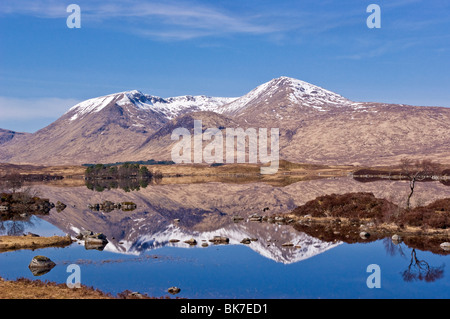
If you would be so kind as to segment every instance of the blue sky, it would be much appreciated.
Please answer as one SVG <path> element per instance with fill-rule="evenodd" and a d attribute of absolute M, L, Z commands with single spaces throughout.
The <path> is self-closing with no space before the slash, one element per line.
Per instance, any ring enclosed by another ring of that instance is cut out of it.
<path fill-rule="evenodd" d="M 166 97 L 181 95 L 241 96 L 261 84 L 279 76 L 289 76 L 315 84 L 356 101 L 370 101 L 450 107 L 450 2 L 446 0 L 336 0 L 332 1 L 304 0 L 166 0 L 154 1 L 132 0 L 0 0 L 0 128 L 32 132 L 49 124 L 78 102 L 90 98 L 127 90 L 138 89 L 145 93 Z M 66 7 L 73 2 L 81 7 L 81 29 L 68 29 Z M 368 4 L 379 4 L 381 11 L 381 29 L 369 29 L 366 24 Z"/>

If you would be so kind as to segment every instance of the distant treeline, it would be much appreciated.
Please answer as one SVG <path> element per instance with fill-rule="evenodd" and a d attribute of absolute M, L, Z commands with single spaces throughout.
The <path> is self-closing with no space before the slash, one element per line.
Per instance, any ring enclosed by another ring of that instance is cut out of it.
<path fill-rule="evenodd" d="M 46 174 L 28 174 L 10 173 L 12 174 L 8 174 L 1 176 L 0 175 L 0 180 L 4 181 L 8 181 L 19 180 L 23 182 L 26 181 L 34 182 L 35 181 L 46 181 L 57 180 L 61 180 L 64 178 L 63 176 Z"/>
<path fill-rule="evenodd" d="M 118 166 L 126 164 L 130 164 L 149 165 L 172 165 L 176 163 L 172 161 L 156 161 L 153 159 L 149 159 L 151 160 L 143 161 L 134 161 L 120 162 L 104 164 L 82 164 L 82 166 L 91 167 L 89 166 L 103 165 L 108 167 L 111 166 Z"/>
<path fill-rule="evenodd" d="M 131 178 L 136 179 L 148 179 L 153 177 L 153 173 L 148 170 L 147 167 L 132 163 L 125 163 L 121 165 L 96 164 L 87 167 L 85 171 L 85 179 L 129 179 Z"/>
<path fill-rule="evenodd" d="M 138 190 L 141 188 L 146 188 L 154 179 L 157 183 L 162 178 L 162 174 L 159 172 L 152 172 L 148 170 L 146 166 L 141 166 L 140 164 L 127 162 L 121 165 L 96 164 L 91 166 L 88 166 L 85 171 L 85 175 L 86 185 L 89 189 L 101 192 L 106 189 L 122 188 L 126 191 Z"/>
<path fill-rule="evenodd" d="M 404 175 L 406 179 L 406 177 L 405 173 L 398 169 L 389 171 L 390 170 L 385 170 L 365 169 L 361 169 L 354 172 L 353 171 L 353 176 L 363 176 L 367 175 L 372 176 L 393 176 L 397 175 L 399 176 Z M 450 169 L 446 169 L 442 171 L 439 170 L 432 172 L 429 173 L 433 175 L 444 176 L 450 176 Z"/>
<path fill-rule="evenodd" d="M 105 190 L 118 189 L 118 188 L 122 189 L 127 192 L 134 191 L 138 191 L 142 188 L 146 188 L 150 184 L 159 183 L 159 179 L 97 179 L 93 180 L 86 180 L 85 184 L 88 189 L 98 192 L 102 192 Z"/>

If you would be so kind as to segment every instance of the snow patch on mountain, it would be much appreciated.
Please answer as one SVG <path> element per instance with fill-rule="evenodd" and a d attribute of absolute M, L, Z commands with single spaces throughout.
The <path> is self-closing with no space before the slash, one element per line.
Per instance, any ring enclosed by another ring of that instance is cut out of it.
<path fill-rule="evenodd" d="M 299 105 L 309 107 L 321 111 L 325 111 L 329 110 L 329 106 L 339 107 L 344 106 L 353 106 L 359 104 L 345 98 L 340 95 L 317 86 L 300 80 L 283 76 L 283 77 L 276 78 L 257 87 L 245 95 L 222 107 L 223 112 L 235 114 L 244 110 L 249 106 L 257 104 L 266 104 L 273 103 L 275 98 L 287 98 L 283 102 L 292 105 Z M 279 95 L 280 92 L 284 92 L 286 95 Z"/>
<path fill-rule="evenodd" d="M 260 103 L 265 104 L 274 103 L 274 98 L 282 98 L 285 103 L 307 107 L 320 111 L 328 111 L 332 107 L 341 107 L 345 106 L 354 108 L 356 110 L 362 108 L 367 109 L 362 103 L 354 102 L 345 98 L 340 95 L 317 86 L 297 79 L 286 77 L 280 77 L 265 83 L 257 87 L 242 97 L 212 97 L 204 95 L 194 96 L 189 95 L 166 98 L 145 94 L 137 90 L 128 91 L 104 96 L 87 100 L 72 107 L 67 113 L 71 112 L 70 122 L 82 117 L 87 114 L 100 111 L 109 105 L 115 104 L 122 107 L 127 107 L 132 106 L 139 110 L 157 112 L 163 115 L 169 120 L 174 118 L 187 112 L 200 111 L 210 111 L 221 114 L 235 114 L 244 110 L 248 107 Z M 284 91 L 285 95 L 279 93 Z"/>
<path fill-rule="evenodd" d="M 211 97 L 203 95 L 199 96 L 190 96 L 190 95 L 166 98 L 159 97 L 145 94 L 137 90 L 133 90 L 90 99 L 77 104 L 70 109 L 67 113 L 74 113 L 70 118 L 70 122 L 82 117 L 87 114 L 94 112 L 99 112 L 107 106 L 114 103 L 119 106 L 124 107 L 133 106 L 140 110 L 157 112 L 161 113 L 169 119 L 173 119 L 185 111 L 211 111 L 221 113 L 220 107 L 235 100 L 237 98 L 219 97 Z"/>
<path fill-rule="evenodd" d="M 121 253 L 132 254 L 140 254 L 144 250 L 152 250 L 168 246 L 185 248 L 190 247 L 184 241 L 194 238 L 197 242 L 199 247 L 203 243 L 212 244 L 208 241 L 216 236 L 226 237 L 229 238 L 229 245 L 245 245 L 241 243 L 243 238 L 250 238 L 255 236 L 247 230 L 236 226 L 232 226 L 211 231 L 202 232 L 196 231 L 188 231 L 171 224 L 164 230 L 152 234 L 140 236 L 132 245 L 128 245 L 125 251 L 121 250 Z M 289 264 L 305 260 L 335 247 L 339 246 L 342 242 L 331 243 L 325 242 L 304 233 L 298 233 L 285 239 L 301 247 L 300 248 L 284 247 L 279 243 L 271 242 L 266 239 L 261 238 L 246 246 L 265 257 L 280 263 Z M 179 242 L 171 242 L 170 239 L 178 238 Z"/>
<path fill-rule="evenodd" d="M 165 114 L 169 119 L 173 119 L 182 113 L 182 112 L 187 110 L 192 111 L 212 111 L 218 113 L 222 113 L 222 106 L 236 100 L 236 98 L 220 97 L 211 97 L 203 95 L 197 96 L 193 96 L 188 95 L 184 96 L 181 96 L 162 99 L 154 104 L 154 109 L 160 112 Z"/>
<path fill-rule="evenodd" d="M 104 97 L 93 98 L 82 102 L 70 108 L 68 112 L 74 111 L 75 112 L 70 119 L 72 121 L 86 114 L 93 112 L 99 112 L 113 101 L 117 96 L 117 94 L 111 94 L 113 95 L 102 96 Z"/>

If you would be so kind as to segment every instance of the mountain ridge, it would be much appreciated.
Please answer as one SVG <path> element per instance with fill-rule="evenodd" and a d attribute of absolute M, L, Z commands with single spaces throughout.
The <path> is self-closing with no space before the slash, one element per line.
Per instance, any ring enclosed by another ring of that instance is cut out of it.
<path fill-rule="evenodd" d="M 5 133 L 0 148 L 0 162 L 39 164 L 75 164 L 153 159 L 158 160 L 170 160 L 170 150 L 174 142 L 170 138 L 171 132 L 178 126 L 188 125 L 196 115 L 203 121 L 204 129 L 209 127 L 280 128 L 280 158 L 295 162 L 306 162 L 330 164 L 373 165 L 392 164 L 404 156 L 420 158 L 426 157 L 450 163 L 450 144 L 448 138 L 450 131 L 450 109 L 441 107 L 424 107 L 372 102 L 354 102 L 338 94 L 309 83 L 288 77 L 279 77 L 260 85 L 241 97 L 211 97 L 204 95 L 163 98 L 143 93 L 137 90 L 120 92 L 86 100 L 73 106 L 57 120 L 35 133 L 12 138 Z"/>

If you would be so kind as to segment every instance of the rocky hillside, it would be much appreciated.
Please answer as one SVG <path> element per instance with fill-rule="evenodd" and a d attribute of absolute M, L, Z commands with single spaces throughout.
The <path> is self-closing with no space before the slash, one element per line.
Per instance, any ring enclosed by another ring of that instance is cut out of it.
<path fill-rule="evenodd" d="M 33 134 L 28 134 L 17 138 L 11 133 L 0 131 L 0 162 L 43 164 L 74 164 L 136 160 L 170 160 L 174 142 L 170 138 L 173 130 L 178 127 L 192 128 L 193 119 L 202 119 L 203 128 L 252 128 L 280 128 L 280 158 L 295 162 L 306 162 L 332 164 L 395 165 L 401 157 L 427 158 L 450 164 L 450 108 L 438 107 L 421 107 L 397 104 L 355 102 L 323 88 L 292 78 L 280 77 L 263 84 L 239 98 L 222 98 L 202 96 L 184 96 L 169 98 L 161 98 L 136 91 L 122 92 L 88 100 L 74 106 L 55 122 Z"/>

